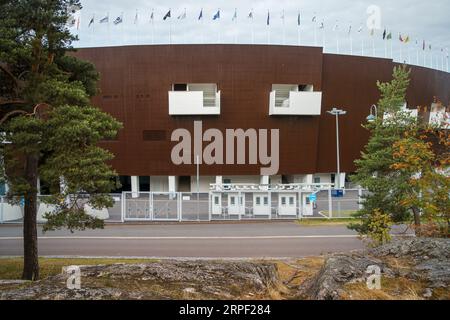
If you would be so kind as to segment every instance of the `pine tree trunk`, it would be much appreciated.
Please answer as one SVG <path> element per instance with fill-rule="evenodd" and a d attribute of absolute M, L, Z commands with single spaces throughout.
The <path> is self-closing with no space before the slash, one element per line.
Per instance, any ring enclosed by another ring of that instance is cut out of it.
<path fill-rule="evenodd" d="M 38 160 L 38 155 L 35 154 L 31 154 L 26 156 L 26 164 L 25 173 L 27 181 L 31 188 L 25 195 L 23 229 L 24 251 L 24 267 L 22 277 L 22 279 L 29 280 L 39 280 L 39 265 L 38 258 L 37 235 L 37 182 Z"/>
<path fill-rule="evenodd" d="M 415 228 L 416 236 L 420 236 L 421 232 L 421 224 L 420 211 L 418 208 L 414 207 L 412 208 L 414 219 Z"/>

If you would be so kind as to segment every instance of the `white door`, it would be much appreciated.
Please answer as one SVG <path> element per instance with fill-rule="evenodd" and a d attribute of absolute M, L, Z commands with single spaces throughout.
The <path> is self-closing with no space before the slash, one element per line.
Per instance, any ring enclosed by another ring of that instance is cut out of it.
<path fill-rule="evenodd" d="M 271 208 L 269 204 L 269 195 L 267 194 L 254 194 L 253 201 L 253 211 L 254 215 L 262 215 L 269 216 L 271 213 Z"/>
<path fill-rule="evenodd" d="M 278 212 L 280 216 L 284 215 L 288 215 L 292 216 L 293 215 L 297 215 L 297 211 L 296 196 L 295 194 L 286 194 L 280 193 L 279 198 L 279 203 L 278 208 L 279 206 L 279 210 Z"/>
<path fill-rule="evenodd" d="M 213 194 L 212 197 L 212 214 L 215 215 L 221 215 L 222 213 L 222 206 L 221 201 L 222 203 L 221 195 L 219 194 Z"/>
<path fill-rule="evenodd" d="M 241 215 L 245 213 L 244 199 L 244 195 L 233 194 L 229 194 L 228 197 L 228 214 L 231 215 Z"/>
<path fill-rule="evenodd" d="M 311 202 L 309 196 L 311 194 L 303 194 L 302 197 L 303 198 L 302 213 L 305 216 L 312 216 L 313 214 L 313 202 Z"/>

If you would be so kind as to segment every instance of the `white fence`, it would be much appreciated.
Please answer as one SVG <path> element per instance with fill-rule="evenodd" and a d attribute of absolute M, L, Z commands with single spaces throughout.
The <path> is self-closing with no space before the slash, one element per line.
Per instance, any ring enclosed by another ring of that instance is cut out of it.
<path fill-rule="evenodd" d="M 80 206 L 84 206 L 88 214 L 98 217 L 108 222 L 145 221 L 194 221 L 265 220 L 339 218 L 350 218 L 361 206 L 362 197 L 365 191 L 358 189 L 344 189 L 341 197 L 333 197 L 333 191 L 330 187 L 314 186 L 285 185 L 281 188 L 270 186 L 248 186 L 230 185 L 218 188 L 214 185 L 209 193 L 172 192 L 124 192 L 120 194 L 111 194 L 114 201 L 113 207 L 101 210 L 95 210 L 87 205 L 88 196 L 78 200 Z M 5 198 L 0 197 L 0 223 L 21 223 L 23 219 L 23 202 L 13 206 L 7 202 Z M 39 201 L 37 222 L 45 222 L 43 216 L 45 212 L 51 211 L 51 207 Z"/>

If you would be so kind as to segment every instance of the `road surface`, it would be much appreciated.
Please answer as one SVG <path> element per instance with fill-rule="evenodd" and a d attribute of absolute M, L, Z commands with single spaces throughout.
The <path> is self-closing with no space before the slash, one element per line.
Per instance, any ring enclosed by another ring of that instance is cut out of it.
<path fill-rule="evenodd" d="M 364 244 L 357 237 L 356 233 L 347 229 L 344 225 L 304 226 L 294 222 L 276 222 L 244 223 L 171 224 L 131 225 L 126 224 L 108 225 L 102 230 L 94 230 L 78 231 L 73 234 L 66 230 L 51 232 L 43 234 L 40 227 L 38 232 L 39 240 L 39 256 L 88 256 L 182 258 L 286 258 L 301 257 L 331 252 L 346 251 L 363 248 Z M 21 225 L 0 225 L 0 256 L 21 256 L 23 250 L 22 229 Z"/>

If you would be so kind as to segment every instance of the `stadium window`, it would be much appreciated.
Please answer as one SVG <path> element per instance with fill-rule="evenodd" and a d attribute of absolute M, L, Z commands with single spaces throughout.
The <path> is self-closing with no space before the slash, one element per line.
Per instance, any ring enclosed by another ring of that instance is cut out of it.
<path fill-rule="evenodd" d="M 187 83 L 176 83 L 178 84 L 173 84 L 173 91 L 187 91 Z"/>

